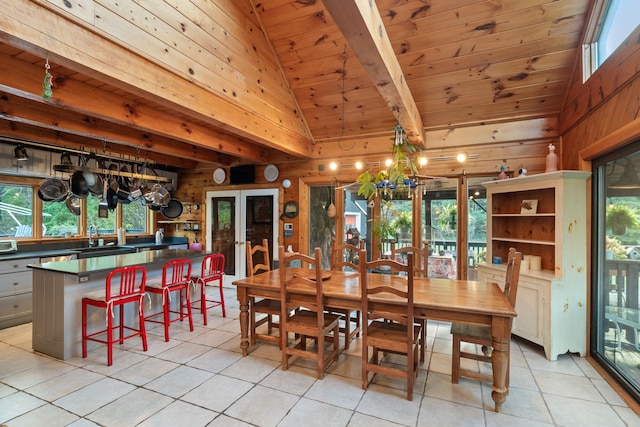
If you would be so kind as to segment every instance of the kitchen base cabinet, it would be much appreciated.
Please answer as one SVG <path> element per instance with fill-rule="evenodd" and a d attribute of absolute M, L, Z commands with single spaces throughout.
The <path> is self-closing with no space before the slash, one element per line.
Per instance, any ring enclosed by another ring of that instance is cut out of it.
<path fill-rule="evenodd" d="M 0 329 L 31 322 L 32 318 L 32 275 L 30 270 L 27 265 L 37 262 L 37 259 L 26 258 L 26 259 L 13 260 L 0 262 Z"/>

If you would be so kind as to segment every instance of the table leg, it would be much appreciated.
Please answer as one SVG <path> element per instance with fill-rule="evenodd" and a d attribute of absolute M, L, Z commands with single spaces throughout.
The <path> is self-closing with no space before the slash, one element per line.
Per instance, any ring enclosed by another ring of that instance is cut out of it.
<path fill-rule="evenodd" d="M 509 354 L 510 348 L 509 343 L 511 331 L 512 318 L 506 318 L 494 317 L 492 324 L 492 344 L 493 348 L 491 357 L 492 361 L 493 377 L 492 399 L 495 401 L 495 412 L 500 412 L 503 403 L 505 402 L 508 391 L 506 382 L 507 378 L 507 372 L 509 364 Z"/>
<path fill-rule="evenodd" d="M 248 352 L 249 344 L 248 325 L 249 315 L 249 296 L 248 298 L 247 288 L 243 287 L 237 287 L 237 298 L 239 302 L 240 313 L 239 316 L 241 336 L 241 342 L 240 344 L 242 351 L 243 356 L 247 356 Z"/>

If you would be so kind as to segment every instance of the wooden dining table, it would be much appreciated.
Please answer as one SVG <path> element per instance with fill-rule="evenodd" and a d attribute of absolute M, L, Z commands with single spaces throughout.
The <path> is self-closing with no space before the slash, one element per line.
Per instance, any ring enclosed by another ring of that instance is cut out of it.
<path fill-rule="evenodd" d="M 516 313 L 498 284 L 463 280 L 414 277 L 414 311 L 417 318 L 491 326 L 492 334 L 492 359 L 493 379 L 492 398 L 495 403 L 495 411 L 499 413 L 507 395 L 506 377 L 509 360 L 509 342 L 511 334 L 512 323 Z M 248 354 L 249 344 L 248 324 L 249 320 L 249 301 L 251 297 L 280 299 L 280 276 L 282 269 L 276 269 L 235 281 L 240 309 L 241 348 L 244 357 Z M 359 273 L 338 271 L 324 273 L 323 290 L 326 306 L 356 310 L 362 310 Z M 388 284 L 399 287 L 407 280 L 399 276 L 387 274 L 369 273 L 368 282 L 373 286 Z M 405 307 L 391 295 L 377 298 L 374 303 L 399 312 L 407 311 Z M 312 270 L 304 269 L 286 268 L 288 274 L 307 274 Z M 300 294 L 313 298 L 313 293 L 307 288 L 300 288 Z"/>

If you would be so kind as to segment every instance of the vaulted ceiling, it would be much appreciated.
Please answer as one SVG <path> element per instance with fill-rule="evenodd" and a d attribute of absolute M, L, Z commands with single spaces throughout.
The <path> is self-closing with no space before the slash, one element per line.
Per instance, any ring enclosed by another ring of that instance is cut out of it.
<path fill-rule="evenodd" d="M 427 132 L 475 125 L 558 116 L 575 70 L 591 0 L 296 0 L 217 0 L 212 2 L 167 0 L 161 5 L 140 0 L 115 3 L 107 1 L 14 0 L 0 12 L 0 135 L 150 158 L 170 166 L 187 168 L 202 164 L 265 163 L 322 156 L 322 147 L 340 146 L 360 139 L 387 136 L 398 118 L 415 143 L 430 145 Z M 49 60 L 54 81 L 52 100 L 41 97 L 45 59 Z"/>

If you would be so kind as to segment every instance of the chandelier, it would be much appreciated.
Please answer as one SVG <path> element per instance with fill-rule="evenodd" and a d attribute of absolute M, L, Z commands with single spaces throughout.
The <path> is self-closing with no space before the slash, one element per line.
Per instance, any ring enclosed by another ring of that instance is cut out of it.
<path fill-rule="evenodd" d="M 359 187 L 358 194 L 369 200 L 378 195 L 387 198 L 393 198 L 394 191 L 411 196 L 413 191 L 417 192 L 419 184 L 418 173 L 418 167 L 426 164 L 426 156 L 422 156 L 421 148 L 409 142 L 398 115 L 398 120 L 395 127 L 390 150 L 391 156 L 386 160 L 384 168 L 374 174 L 368 171 L 361 174 L 357 180 Z"/>

